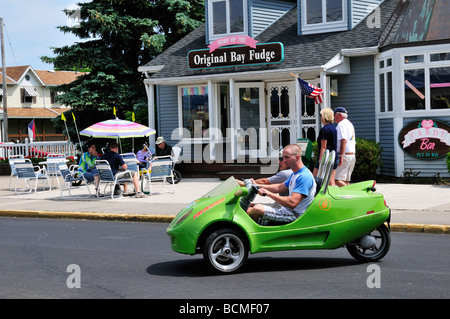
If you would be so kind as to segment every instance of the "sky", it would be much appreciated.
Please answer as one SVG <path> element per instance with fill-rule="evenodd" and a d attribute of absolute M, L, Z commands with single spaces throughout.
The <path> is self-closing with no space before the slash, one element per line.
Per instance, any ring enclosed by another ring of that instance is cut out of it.
<path fill-rule="evenodd" d="M 52 64 L 43 63 L 40 59 L 41 56 L 55 56 L 49 47 L 61 47 L 66 45 L 70 45 L 76 42 L 80 42 L 80 39 L 69 33 L 64 34 L 56 26 L 73 25 L 74 21 L 67 18 L 63 10 L 67 8 L 73 8 L 77 3 L 90 1 L 86 0 L 0 0 L 0 17 L 3 18 L 5 35 L 5 54 L 7 66 L 15 66 L 30 65 L 37 70 L 50 70 L 54 68 Z"/>

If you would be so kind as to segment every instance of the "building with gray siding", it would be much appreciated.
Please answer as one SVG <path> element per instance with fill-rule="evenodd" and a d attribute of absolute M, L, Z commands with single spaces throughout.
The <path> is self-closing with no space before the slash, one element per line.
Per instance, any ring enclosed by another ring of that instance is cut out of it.
<path fill-rule="evenodd" d="M 450 122 L 450 85 L 446 85 L 450 67 L 449 35 L 442 31 L 433 16 L 449 10 L 438 0 L 401 1 L 397 0 L 294 0 L 290 1 L 234 0 L 231 7 L 231 0 L 205 0 L 206 22 L 139 70 L 147 75 L 144 81 L 149 98 L 149 125 L 158 128 L 158 135 L 163 135 L 170 144 L 183 147 L 184 160 L 211 163 L 254 159 L 263 162 L 278 158 L 279 148 L 305 137 L 314 141 L 321 126 L 319 115 L 321 108 L 345 106 L 356 131 L 356 136 L 379 142 L 383 149 L 382 158 L 384 164 L 380 172 L 385 175 L 402 176 L 406 169 L 420 170 L 423 177 L 440 173 L 442 177 L 449 177 L 444 158 L 436 152 L 428 154 L 431 158 L 420 158 L 405 151 L 398 135 L 409 122 L 433 119 L 434 131 L 445 132 L 439 125 Z M 321 103 L 303 95 L 294 75 L 323 90 Z M 414 33 L 412 20 L 420 19 L 424 12 L 429 13 L 427 23 L 431 26 L 418 35 Z M 419 106 L 412 106 L 419 91 Z M 444 138 L 436 143 L 446 145 Z M 258 63 L 249 63 L 250 56 Z M 262 56 L 258 61 L 255 51 Z M 241 54 L 246 61 L 238 60 Z M 430 74 L 436 75 L 429 81 Z M 405 63 L 405 57 L 412 58 Z M 409 84 L 405 86 L 405 77 Z"/>

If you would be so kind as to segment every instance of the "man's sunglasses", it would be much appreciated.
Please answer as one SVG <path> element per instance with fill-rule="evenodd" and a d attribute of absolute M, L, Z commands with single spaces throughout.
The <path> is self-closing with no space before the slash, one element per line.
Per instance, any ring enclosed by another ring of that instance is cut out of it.
<path fill-rule="evenodd" d="M 280 162 L 293 156 L 295 155 L 290 155 L 292 156 L 287 156 L 279 157 L 279 160 Z"/>

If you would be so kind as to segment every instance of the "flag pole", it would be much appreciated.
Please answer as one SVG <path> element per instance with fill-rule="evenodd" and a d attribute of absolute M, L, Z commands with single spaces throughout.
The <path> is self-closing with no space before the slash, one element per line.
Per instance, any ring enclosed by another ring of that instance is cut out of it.
<path fill-rule="evenodd" d="M 298 78 L 298 76 L 297 76 L 292 73 L 290 73 L 290 75 L 296 78 Z"/>
<path fill-rule="evenodd" d="M 83 153 L 83 151 L 81 142 L 80 137 L 77 126 L 76 121 L 75 115 L 74 114 L 72 110 L 72 115 L 73 119 L 77 134 L 78 139 L 81 152 L 82 155 Z"/>
<path fill-rule="evenodd" d="M 132 137 L 132 151 L 134 154 L 134 137 Z M 135 115 L 133 111 L 132 114 L 132 121 L 135 122 Z"/>
<path fill-rule="evenodd" d="M 71 142 L 70 137 L 67 126 L 66 119 L 63 112 L 62 114 L 61 112 L 61 118 L 64 122 L 66 130 L 67 136 L 70 143 L 70 140 Z"/>
<path fill-rule="evenodd" d="M 3 109 L 3 117 L 2 126 L 3 132 L 1 132 L 3 138 L 0 138 L 0 141 L 7 143 L 9 139 L 8 134 L 8 122 L 7 91 L 7 80 L 6 61 L 4 43 L 4 25 L 3 18 L 0 18 L 0 42 L 1 61 L 2 79 L 3 101 L 2 99 Z"/>

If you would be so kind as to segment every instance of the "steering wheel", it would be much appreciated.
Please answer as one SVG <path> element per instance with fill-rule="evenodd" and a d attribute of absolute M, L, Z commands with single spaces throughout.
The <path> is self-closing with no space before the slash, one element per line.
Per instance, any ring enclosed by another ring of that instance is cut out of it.
<path fill-rule="evenodd" d="M 248 195 L 240 199 L 240 205 L 243 210 L 246 211 L 255 198 L 258 193 L 259 188 L 261 187 L 257 185 L 252 183 L 250 179 L 243 179 L 245 186 L 248 190 Z"/>

